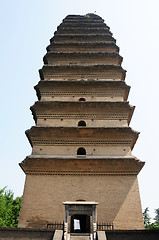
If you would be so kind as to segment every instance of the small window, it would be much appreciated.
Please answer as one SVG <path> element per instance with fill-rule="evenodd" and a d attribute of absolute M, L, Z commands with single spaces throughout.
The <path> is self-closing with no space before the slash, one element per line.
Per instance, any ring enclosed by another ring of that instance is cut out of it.
<path fill-rule="evenodd" d="M 78 126 L 86 126 L 86 122 L 82 120 L 78 122 Z"/>
<path fill-rule="evenodd" d="M 86 155 L 86 151 L 85 148 L 80 147 L 80 148 L 77 149 L 77 155 Z"/>
<path fill-rule="evenodd" d="M 80 98 L 79 101 L 86 101 L 86 99 L 84 98 Z"/>

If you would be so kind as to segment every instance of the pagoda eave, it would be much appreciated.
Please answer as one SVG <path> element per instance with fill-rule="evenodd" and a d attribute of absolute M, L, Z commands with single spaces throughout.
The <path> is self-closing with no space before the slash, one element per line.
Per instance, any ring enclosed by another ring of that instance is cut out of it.
<path fill-rule="evenodd" d="M 99 119 L 101 114 L 101 119 L 104 118 L 110 118 L 109 115 L 113 113 L 113 116 L 119 116 L 119 119 L 123 119 L 127 118 L 129 124 L 135 107 L 131 106 L 130 106 L 128 102 L 99 102 L 93 102 L 89 101 L 85 102 L 78 102 L 80 101 L 74 102 L 66 102 L 56 101 L 52 102 L 48 101 L 42 102 L 37 101 L 32 107 L 30 107 L 31 112 L 36 123 L 37 122 L 37 118 L 39 114 L 41 114 L 45 117 L 46 114 L 56 114 L 56 115 L 58 119 L 58 114 L 67 114 L 67 111 L 69 111 L 71 117 L 71 114 L 83 114 L 81 115 L 88 114 L 98 115 L 100 116 L 96 118 Z M 104 115 L 108 115 L 108 117 L 104 117 Z M 117 117 L 112 117 L 117 120 Z M 96 111 L 94 110 L 97 109 Z"/>
<path fill-rule="evenodd" d="M 109 79 L 110 81 L 111 77 L 113 77 L 112 82 L 113 80 L 117 81 L 122 80 L 124 81 L 125 80 L 126 72 L 121 66 L 109 65 L 103 65 L 97 64 L 99 65 L 84 65 L 86 66 L 80 65 L 75 65 L 69 66 L 71 65 L 54 66 L 48 65 L 44 65 L 42 69 L 39 70 L 39 72 L 41 80 L 49 79 L 52 80 L 58 78 L 67 79 L 74 78 L 74 76 L 80 79 L 85 78 L 89 79 L 90 78 L 104 79 Z M 89 71 L 89 75 L 88 73 Z M 68 75 L 69 73 L 69 77 Z"/>
<path fill-rule="evenodd" d="M 74 80 L 68 81 L 67 82 L 62 80 L 52 81 L 46 80 L 44 81 L 39 81 L 37 85 L 33 88 L 37 91 L 40 91 L 43 86 L 44 88 L 48 87 L 48 89 L 56 86 L 60 87 L 64 85 L 64 86 L 68 86 L 68 83 L 70 88 L 74 86 L 80 86 L 78 85 L 89 87 L 96 86 L 96 87 L 100 86 L 110 88 L 116 88 L 114 87 L 125 89 L 123 90 L 129 91 L 131 87 L 124 82 L 120 81 L 113 81 L 115 82 L 110 81 L 106 81 L 104 82 L 99 80 L 99 81 L 94 80 L 84 81 L 85 80 L 78 81 Z"/>
<path fill-rule="evenodd" d="M 95 27 L 88 26 L 85 28 L 85 32 L 92 34 L 108 33 L 112 36 L 112 34 L 107 27 L 99 27 L 95 28 Z M 56 33 L 61 34 L 70 34 L 72 33 L 72 29 L 71 25 L 70 27 L 64 27 L 64 26 L 60 28 L 56 31 Z M 74 27 L 74 32 L 75 34 L 79 34 L 83 33 L 83 28 L 81 27 L 76 27 L 75 29 Z"/>
<path fill-rule="evenodd" d="M 57 137 L 58 133 L 60 137 L 60 134 L 64 133 L 66 134 L 65 137 L 69 137 L 67 135 L 72 134 L 76 132 L 77 136 L 80 137 L 81 137 L 81 133 L 83 137 L 88 137 L 88 133 L 91 137 L 91 135 L 95 134 L 96 138 L 99 134 L 99 137 L 106 137 L 105 134 L 116 134 L 116 138 L 117 136 L 117 134 L 125 136 L 138 136 L 139 134 L 140 133 L 131 129 L 133 128 L 127 127 L 105 127 L 100 128 L 96 127 L 97 128 L 91 127 L 87 128 L 83 127 L 82 128 L 74 127 L 44 127 L 35 126 L 31 127 L 31 129 L 26 131 L 27 133 L 31 132 L 33 133 L 33 137 L 39 130 L 39 133 L 46 132 L 46 134 L 49 134 L 49 137 L 56 135 Z M 39 134 L 38 136 L 40 136 Z"/>
<path fill-rule="evenodd" d="M 117 81 L 111 82 L 113 81 L 107 81 L 103 82 L 99 81 L 90 80 L 86 82 L 87 81 L 73 81 L 73 80 L 65 82 L 67 81 L 58 80 L 53 81 L 48 80 L 46 80 L 44 81 L 39 81 L 39 83 L 33 88 L 35 89 L 39 100 L 41 99 L 41 91 L 44 89 L 50 92 L 51 90 L 49 89 L 54 89 L 58 87 L 59 89 L 64 87 L 64 88 L 69 90 L 70 89 L 73 87 L 77 87 L 77 88 L 81 87 L 86 88 L 84 87 L 89 87 L 90 90 L 90 87 L 100 88 L 100 87 L 106 91 L 106 89 L 114 89 L 118 88 L 123 90 L 124 91 L 124 95 L 123 97 L 125 102 L 127 100 L 130 88 L 125 82 L 121 81 Z M 69 89 L 68 87 L 69 85 Z"/>
<path fill-rule="evenodd" d="M 100 28 L 106 28 L 110 30 L 110 26 L 109 28 L 105 23 L 97 22 L 99 23 L 96 23 L 92 22 L 94 23 L 88 22 L 90 23 L 81 22 L 79 23 L 71 23 L 73 24 L 67 23 L 61 23 L 57 28 L 57 30 L 65 28 L 70 28 L 71 26 L 77 28 L 82 28 L 83 30 L 83 27 L 87 27 L 86 28 L 88 27 L 97 28 L 95 27 Z"/>
<path fill-rule="evenodd" d="M 89 70 L 94 70 L 94 71 L 98 70 L 102 71 L 100 70 L 119 70 L 123 72 L 124 73 L 126 73 L 126 69 L 125 71 L 121 66 L 112 65 L 96 64 L 98 65 L 94 64 L 93 66 L 88 65 L 82 66 L 84 65 L 71 65 L 71 67 L 68 63 L 68 65 L 56 66 L 52 67 L 52 65 L 45 65 L 38 71 L 49 70 L 58 70 L 56 71 L 61 70 L 61 71 L 64 70 L 68 70 L 73 69 L 79 72 L 82 72 L 84 70 L 91 71 Z"/>
<path fill-rule="evenodd" d="M 58 34 L 60 35 L 55 35 L 54 37 L 50 39 L 50 42 L 51 44 L 55 42 L 61 42 L 59 41 L 64 42 L 62 41 L 71 42 L 78 42 L 76 41 L 80 42 L 87 41 L 91 40 L 95 42 L 97 41 L 100 42 L 100 41 L 107 42 L 112 42 L 116 43 L 116 39 L 114 39 L 111 35 L 105 34 L 80 34 L 82 35 L 78 34 L 70 36 L 66 34 L 67 35 L 61 34 L 62 35 Z"/>
<path fill-rule="evenodd" d="M 45 55 L 43 59 L 44 61 L 44 63 L 49 61 L 46 60 L 49 58 L 53 58 L 58 60 L 59 57 L 65 58 L 64 59 L 69 57 L 70 61 L 71 61 L 72 58 L 81 57 L 95 57 L 97 59 L 101 59 L 101 57 L 108 57 L 119 58 L 121 63 L 123 58 L 117 53 L 115 52 L 88 52 L 90 51 L 82 52 L 77 52 L 79 51 L 73 52 L 51 52 L 51 51 L 49 52 Z M 47 62 L 46 64 L 48 64 Z"/>
<path fill-rule="evenodd" d="M 53 49 L 56 49 L 58 47 L 59 50 L 57 51 L 60 51 L 61 47 L 64 47 L 64 49 L 62 49 L 62 52 L 67 50 L 68 48 L 69 47 L 73 48 L 72 47 L 76 48 L 80 47 L 80 52 L 81 50 L 82 47 L 84 52 L 88 49 L 93 49 L 94 52 L 95 47 L 99 49 L 103 48 L 104 47 L 108 48 L 113 47 L 114 51 L 119 52 L 119 47 L 113 42 L 106 42 L 108 43 L 102 42 L 76 42 L 72 43 L 66 42 L 67 43 L 59 42 L 55 42 L 54 44 L 50 44 L 46 49 L 49 53 L 49 51 L 53 51 Z"/>
<path fill-rule="evenodd" d="M 85 127 L 43 127 L 38 126 L 40 127 L 33 127 L 25 132 L 28 139 L 32 147 L 35 145 L 47 145 L 51 146 L 52 145 L 56 146 L 56 145 L 60 146 L 67 145 L 72 145 L 76 144 L 78 146 L 82 145 L 80 144 L 85 144 L 85 146 L 92 144 L 93 145 L 115 145 L 124 145 L 129 146 L 132 150 L 137 140 L 139 133 L 139 132 L 133 130 L 129 127 L 94 127 L 95 128 L 89 127 L 85 128 Z"/>
<path fill-rule="evenodd" d="M 145 163 L 138 160 L 133 157 L 129 158 L 113 158 L 105 156 L 106 157 L 100 158 L 96 157 L 96 156 L 88 158 L 89 157 L 75 157 L 69 158 L 68 156 L 62 157 L 47 156 L 49 157 L 40 156 L 42 157 L 30 155 L 23 161 L 19 164 L 23 170 L 27 174 L 31 174 L 66 175 L 130 175 L 137 175 L 140 171 Z"/>

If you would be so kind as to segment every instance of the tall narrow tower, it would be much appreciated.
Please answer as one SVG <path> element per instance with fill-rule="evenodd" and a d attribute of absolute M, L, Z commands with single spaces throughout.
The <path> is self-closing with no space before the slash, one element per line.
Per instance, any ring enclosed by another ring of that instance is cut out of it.
<path fill-rule="evenodd" d="M 40 72 L 41 79 L 35 89 L 39 100 L 31 108 L 36 125 L 25 132 L 32 147 L 32 154 L 19 164 L 26 175 L 26 179 L 19 223 L 19 227 L 36 227 L 45 228 L 48 222 L 63 221 L 64 215 L 64 209 L 63 202 L 90 201 L 98 202 L 98 222 L 112 222 L 115 229 L 143 229 L 143 223 L 137 176 L 144 164 L 133 156 L 131 152 L 138 137 L 138 132 L 131 129 L 129 125 L 134 109 L 127 100 L 130 87 L 125 84 L 125 71 L 121 66 L 122 58 L 119 54 L 119 49 L 108 27 L 104 22 L 102 18 L 94 14 L 88 14 L 84 16 L 76 15 L 68 15 L 57 29 L 44 57 L 44 65 Z"/>

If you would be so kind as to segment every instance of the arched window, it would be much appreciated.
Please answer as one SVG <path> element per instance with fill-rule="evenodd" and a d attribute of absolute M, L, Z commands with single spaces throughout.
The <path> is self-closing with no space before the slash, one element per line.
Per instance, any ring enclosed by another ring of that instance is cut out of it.
<path fill-rule="evenodd" d="M 79 101 L 86 101 L 86 99 L 84 98 L 79 98 Z"/>
<path fill-rule="evenodd" d="M 85 148 L 80 147 L 80 148 L 77 149 L 77 155 L 86 155 L 86 151 Z"/>
<path fill-rule="evenodd" d="M 86 126 L 86 122 L 82 120 L 78 122 L 78 126 Z"/>

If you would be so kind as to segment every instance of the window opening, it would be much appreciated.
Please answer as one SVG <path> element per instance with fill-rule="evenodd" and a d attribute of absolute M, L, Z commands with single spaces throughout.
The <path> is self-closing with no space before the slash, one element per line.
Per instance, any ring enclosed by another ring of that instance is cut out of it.
<path fill-rule="evenodd" d="M 78 155 L 86 155 L 86 151 L 85 148 L 81 148 L 83 147 L 79 148 L 78 147 L 77 154 Z"/>
<path fill-rule="evenodd" d="M 79 98 L 79 101 L 86 101 L 86 99 L 84 98 Z"/>
<path fill-rule="evenodd" d="M 86 122 L 82 120 L 78 122 L 78 126 L 86 126 Z"/>

